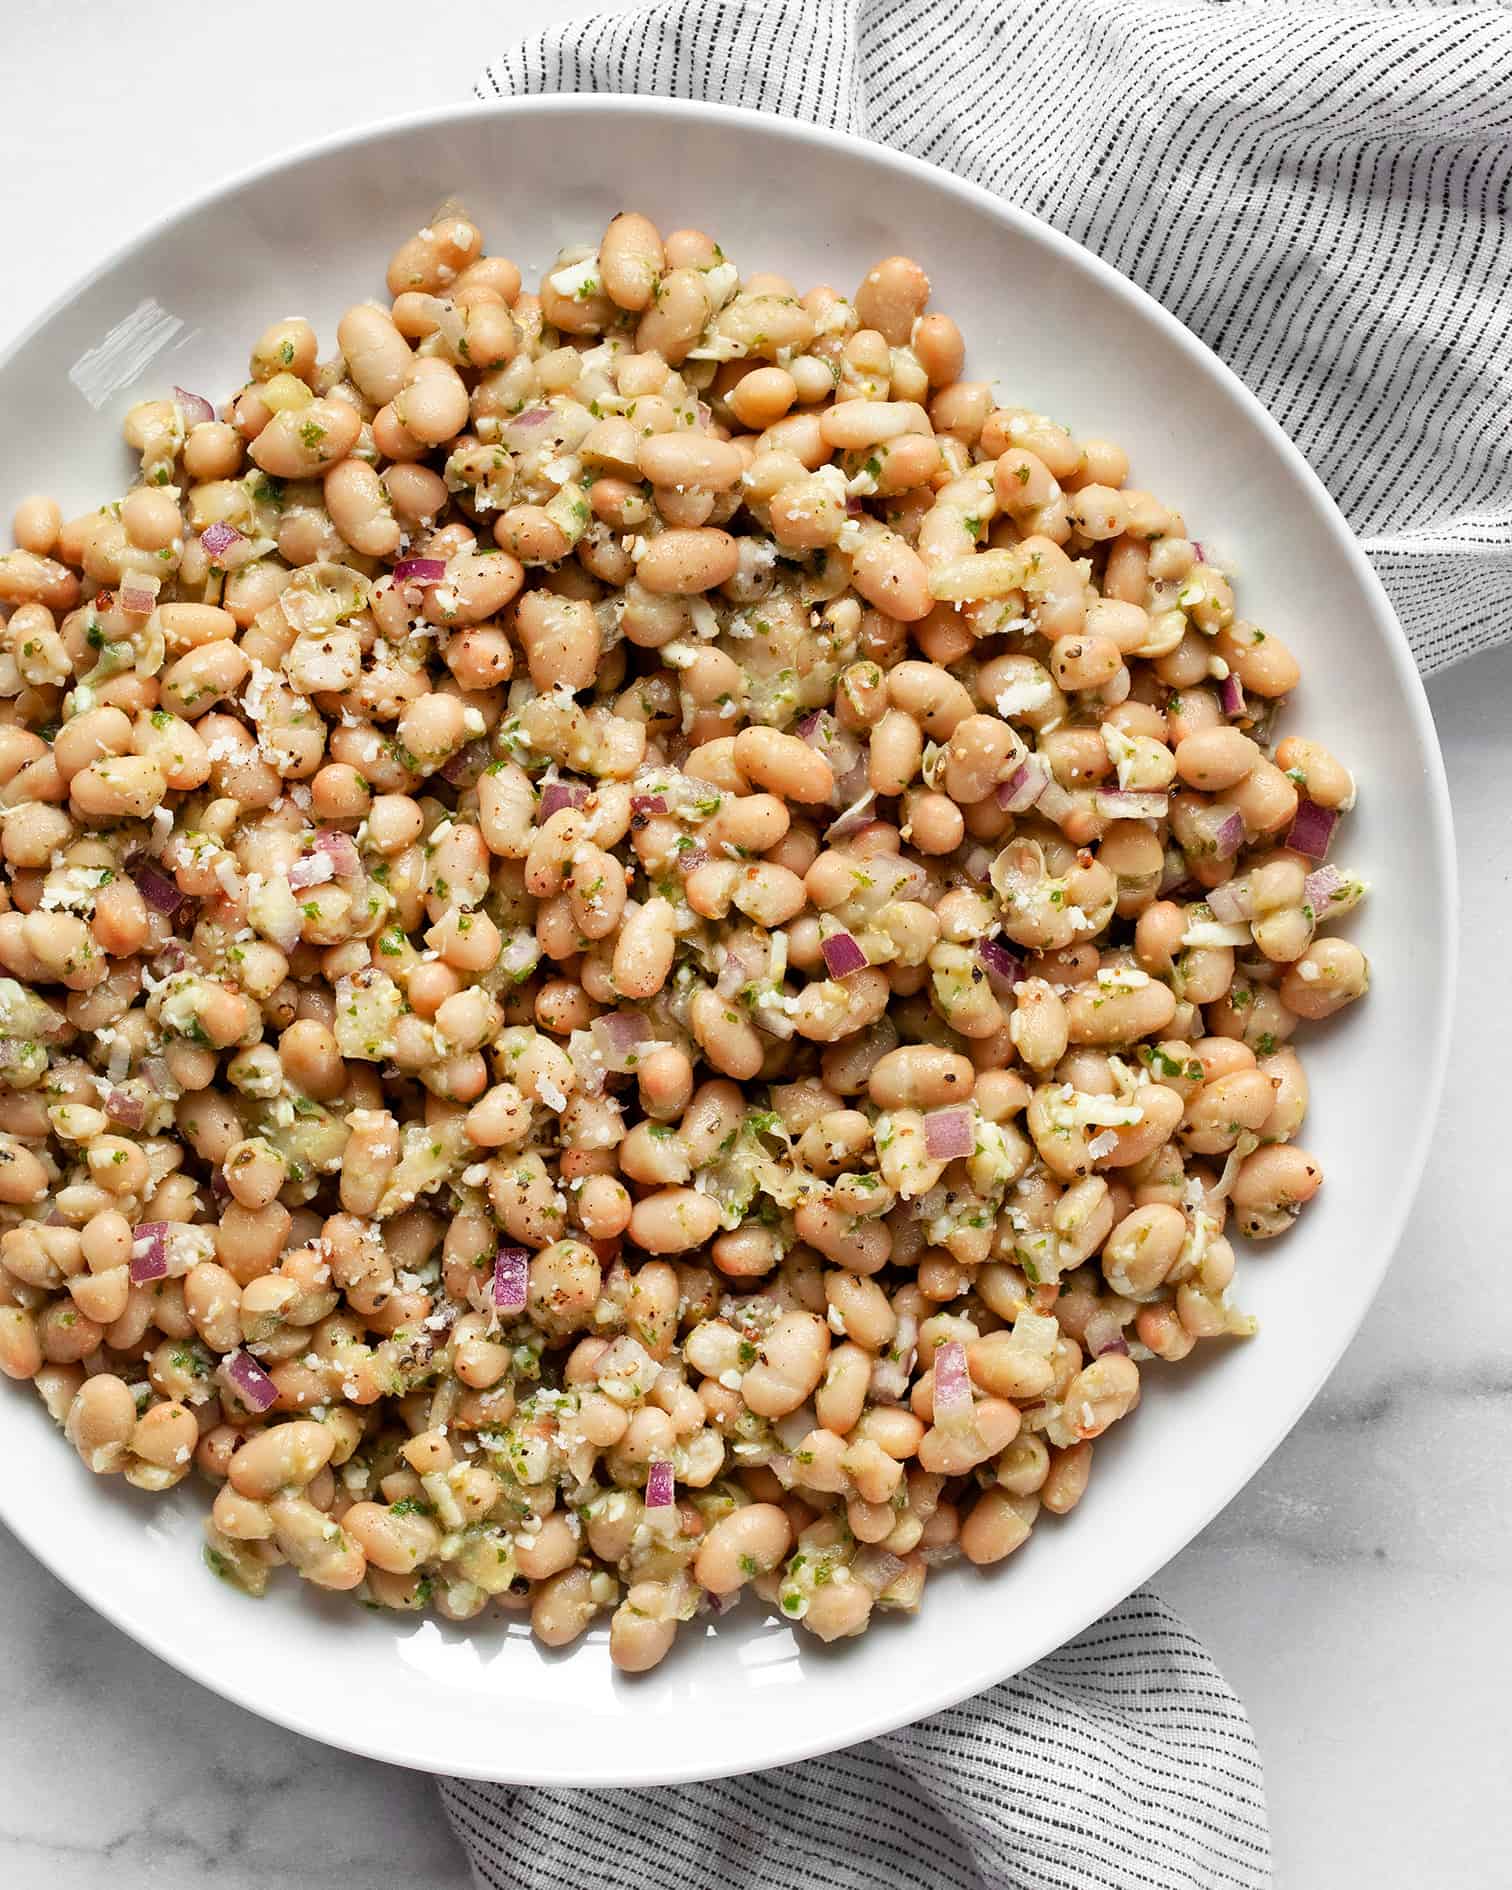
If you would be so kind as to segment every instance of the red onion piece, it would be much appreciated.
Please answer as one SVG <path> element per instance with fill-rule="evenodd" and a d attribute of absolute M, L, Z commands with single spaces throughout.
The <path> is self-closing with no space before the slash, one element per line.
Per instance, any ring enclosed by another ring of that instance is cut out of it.
<path fill-rule="evenodd" d="M 655 815 L 664 814 L 668 811 L 665 799 L 660 795 L 636 794 L 631 797 L 631 809 L 633 814 Z"/>
<path fill-rule="evenodd" d="M 132 877 L 147 904 L 160 913 L 172 916 L 183 903 L 185 896 L 178 887 L 175 881 L 151 865 L 143 864 L 133 868 Z"/>
<path fill-rule="evenodd" d="M 229 523 L 218 521 L 206 527 L 200 538 L 201 547 L 213 561 L 218 559 L 230 548 L 243 540 L 244 535 Z"/>
<path fill-rule="evenodd" d="M 141 1223 L 133 1229 L 133 1241 L 129 1267 L 129 1277 L 133 1284 L 142 1285 L 167 1276 L 168 1268 L 167 1246 L 168 1226 L 166 1222 Z"/>
<path fill-rule="evenodd" d="M 442 582 L 445 576 L 446 565 L 444 560 L 424 557 L 411 557 L 398 560 L 393 569 L 393 576 L 396 583 L 417 588 L 426 588 Z"/>
<path fill-rule="evenodd" d="M 943 1344 L 936 1350 L 933 1360 L 933 1395 L 934 1425 L 938 1428 L 953 1432 L 963 1432 L 971 1423 L 973 1407 L 971 1387 L 964 1343 L 953 1340 Z"/>
<path fill-rule="evenodd" d="M 708 862 L 709 854 L 703 846 L 694 846 L 678 853 L 675 864 L 678 872 L 685 878 L 700 866 Z"/>
<path fill-rule="evenodd" d="M 1304 897 L 1316 916 L 1321 917 L 1345 883 L 1345 877 L 1336 867 L 1325 865 L 1308 874 L 1304 886 Z"/>
<path fill-rule="evenodd" d="M 863 516 L 865 509 L 862 500 L 859 496 L 852 495 L 847 497 L 845 509 L 848 517 L 855 518 Z"/>
<path fill-rule="evenodd" d="M 1286 846 L 1317 861 L 1326 857 L 1339 816 L 1336 810 L 1325 808 L 1305 797 L 1300 797 L 1297 811 L 1284 842 Z"/>
<path fill-rule="evenodd" d="M 1025 977 L 1024 962 L 997 939 L 984 939 L 978 942 L 977 953 L 995 987 L 1010 990 Z"/>
<path fill-rule="evenodd" d="M 639 1046 L 651 1039 L 653 1027 L 645 1016 L 636 1012 L 611 1012 L 593 1020 L 590 1028 L 606 1070 L 622 1074 L 635 1069 L 640 1059 Z"/>
<path fill-rule="evenodd" d="M 836 726 L 834 718 L 828 710 L 818 709 L 803 717 L 795 726 L 795 734 L 811 746 L 826 748 L 833 738 Z"/>
<path fill-rule="evenodd" d="M 868 1544 L 860 1550 L 851 1565 L 851 1576 L 868 1589 L 874 1597 L 880 1596 L 904 1570 L 906 1565 L 901 1557 L 874 1544 Z"/>
<path fill-rule="evenodd" d="M 1227 882 L 1207 890 L 1207 902 L 1215 920 L 1223 924 L 1244 923 L 1251 918 L 1253 910 L 1250 883 L 1245 879 Z"/>
<path fill-rule="evenodd" d="M 861 797 L 843 811 L 828 827 L 824 836 L 826 843 L 833 844 L 858 832 L 874 818 L 873 809 L 876 797 L 874 791 L 868 789 Z"/>
<path fill-rule="evenodd" d="M 1220 804 L 1213 804 L 1197 811 L 1193 817 L 1193 824 L 1208 843 L 1206 851 L 1199 844 L 1198 853 L 1210 852 L 1213 858 L 1220 861 L 1229 859 L 1239 852 L 1245 841 L 1244 821 L 1238 810 L 1224 807 Z"/>
<path fill-rule="evenodd" d="M 353 877 L 360 871 L 361 862 L 357 847 L 351 836 L 339 830 L 323 829 L 316 832 L 315 847 L 330 859 L 338 877 Z"/>
<path fill-rule="evenodd" d="M 1190 539 L 1197 564 L 1206 564 L 1205 552 L 1201 541 Z"/>
<path fill-rule="evenodd" d="M 1238 676 L 1231 671 L 1221 682 L 1219 692 L 1221 705 L 1226 716 L 1231 720 L 1243 716 L 1246 711 L 1246 701 L 1242 685 Z"/>
<path fill-rule="evenodd" d="M 500 1244 L 496 1253 L 492 1285 L 493 1304 L 502 1312 L 512 1314 L 522 1312 L 526 1307 L 528 1295 L 529 1251 L 520 1246 Z"/>
<path fill-rule="evenodd" d="M 588 800 L 589 790 L 577 784 L 557 780 L 543 783 L 537 812 L 537 823 L 543 825 L 556 813 L 565 808 L 579 808 Z"/>
<path fill-rule="evenodd" d="M 542 425 L 553 417 L 553 410 L 548 406 L 539 406 L 525 410 L 509 419 L 508 424 L 511 428 L 518 427 L 532 428 Z"/>
<path fill-rule="evenodd" d="M 295 891 L 301 891 L 332 880 L 335 876 L 335 866 L 329 856 L 322 852 L 313 851 L 299 857 L 290 866 L 286 876 L 288 885 Z"/>
<path fill-rule="evenodd" d="M 210 1186 L 212 1196 L 218 1205 L 225 1206 L 233 1197 L 222 1166 L 217 1166 L 211 1171 Z"/>
<path fill-rule="evenodd" d="M 715 988 L 720 997 L 730 997 L 759 976 L 764 964 L 764 951 L 753 941 L 723 944 L 720 966 Z"/>
<path fill-rule="evenodd" d="M 948 1161 L 970 1156 L 974 1145 L 971 1109 L 963 1106 L 937 1109 L 925 1113 L 924 1120 L 926 1151 L 931 1161 Z"/>
<path fill-rule="evenodd" d="M 123 580 L 118 595 L 118 601 L 122 610 L 129 615 L 147 616 L 156 608 L 160 583 L 156 580 L 142 580 L 129 573 Z"/>
<path fill-rule="evenodd" d="M 645 1508 L 650 1509 L 665 1509 L 673 1505 L 675 1488 L 673 1465 L 669 1460 L 655 1459 L 649 1464 L 645 1492 Z"/>
<path fill-rule="evenodd" d="M 473 786 L 489 763 L 490 751 L 486 739 L 479 738 L 466 744 L 447 760 L 438 772 L 449 784 L 463 790 Z"/>
<path fill-rule="evenodd" d="M 1094 804 L 1098 813 L 1109 819 L 1162 819 L 1168 814 L 1170 798 L 1164 792 L 1114 789 L 1097 789 L 1094 795 Z"/>
<path fill-rule="evenodd" d="M 827 970 L 832 978 L 841 979 L 865 968 L 868 963 L 865 953 L 848 932 L 839 931 L 822 940 L 821 949 Z"/>
<path fill-rule="evenodd" d="M 159 1056 L 149 1056 L 142 1061 L 142 1076 L 154 1092 L 161 1094 L 171 1093 L 172 1085 L 171 1073 L 165 1059 Z"/>
<path fill-rule="evenodd" d="M 1025 812 L 1034 805 L 1050 780 L 1048 765 L 1038 753 L 1030 753 L 1010 777 L 996 788 L 996 798 L 1000 807 L 1012 814 Z"/>
<path fill-rule="evenodd" d="M 1167 847 L 1164 857 L 1163 869 L 1157 891 L 1160 898 L 1167 898 L 1178 888 L 1186 884 L 1189 877 L 1186 859 L 1181 850 L 1173 844 Z"/>
<path fill-rule="evenodd" d="M 1115 1313 L 1105 1307 L 1098 1307 L 1087 1319 L 1084 1334 L 1084 1344 L 1087 1351 L 1095 1358 L 1112 1352 L 1127 1356 L 1128 1346 L 1123 1336 L 1123 1328 Z"/>
<path fill-rule="evenodd" d="M 129 1128 L 140 1128 L 145 1121 L 146 1109 L 146 1099 L 114 1087 L 107 1092 L 104 1101 L 105 1113 L 113 1121 Z M 0 1051 L 5 1048 L 5 1044 L 0 1044 Z"/>
<path fill-rule="evenodd" d="M 277 1387 L 261 1365 L 247 1352 L 239 1351 L 227 1356 L 220 1367 L 221 1376 L 232 1385 L 243 1402 L 253 1411 L 264 1412 L 276 1402 L 278 1395 Z"/>
<path fill-rule="evenodd" d="M 183 416 L 187 428 L 213 421 L 216 415 L 210 400 L 174 385 L 173 394 Z"/>

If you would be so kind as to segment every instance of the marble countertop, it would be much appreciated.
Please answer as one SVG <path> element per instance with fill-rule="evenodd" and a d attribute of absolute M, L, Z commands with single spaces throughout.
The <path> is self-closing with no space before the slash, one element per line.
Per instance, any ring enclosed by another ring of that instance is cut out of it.
<path fill-rule="evenodd" d="M 1512 1841 L 1504 1600 L 1512 1548 L 1506 1465 L 1512 1458 L 1512 1297 L 1503 1288 L 1511 1197 L 1499 1081 L 1512 1051 L 1508 1006 L 1482 1002 L 1473 973 L 1504 958 L 1512 926 L 1512 833 L 1504 796 L 1512 649 L 1454 669 L 1430 689 L 1455 799 L 1464 897 L 1464 988 L 1449 1087 L 1421 1195 L 1400 1255 L 1361 1334 L 1317 1403 L 1245 1493 L 1157 1578 L 1157 1588 L 1203 1637 L 1250 1707 L 1265 1758 L 1279 1883 L 1286 1890 L 1335 1885 L 1475 1890 L 1505 1883 Z M 0 1531 L 0 1881 L 17 1889 L 158 1890 L 277 1890 L 319 1884 L 322 1890 L 462 1890 L 470 1878 L 429 1779 L 326 1750 L 254 1719 L 170 1671 L 83 1607 Z M 0 193 L 9 265 L 0 280 L 0 348 L 87 262 L 190 188 L 330 129 L 456 98 L 509 33 L 587 8 L 548 0 L 454 0 L 416 63 L 412 9 L 394 0 L 324 0 L 306 51 L 341 84 L 262 86 L 228 142 L 224 75 L 255 66 L 235 10 L 144 0 L 125 10 L 90 0 L 53 0 L 7 34 L 7 109 L 0 121 Z M 172 99 L 173 136 L 165 136 L 151 99 Z"/>

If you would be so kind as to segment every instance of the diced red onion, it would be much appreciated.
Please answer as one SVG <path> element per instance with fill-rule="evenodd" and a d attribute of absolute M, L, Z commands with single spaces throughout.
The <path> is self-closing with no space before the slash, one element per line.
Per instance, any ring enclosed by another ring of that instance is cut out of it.
<path fill-rule="evenodd" d="M 851 1565 L 852 1578 L 864 1585 L 874 1597 L 880 1596 L 903 1572 L 906 1566 L 902 1558 L 874 1544 L 867 1544 L 859 1551 Z"/>
<path fill-rule="evenodd" d="M 593 1020 L 590 1028 L 606 1070 L 623 1073 L 633 1070 L 639 1062 L 638 1046 L 652 1038 L 652 1028 L 648 1019 L 639 1012 L 610 1012 Z"/>
<path fill-rule="evenodd" d="M 401 558 L 393 567 L 393 576 L 396 583 L 417 588 L 427 588 L 443 581 L 445 577 L 446 565 L 444 560 L 424 557 Z"/>
<path fill-rule="evenodd" d="M 173 391 L 174 397 L 183 415 L 186 427 L 212 422 L 216 416 L 210 400 L 174 385 Z"/>
<path fill-rule="evenodd" d="M 553 417 L 553 409 L 548 406 L 537 406 L 510 417 L 507 426 L 532 428 L 542 425 Z"/>
<path fill-rule="evenodd" d="M 150 615 L 157 605 L 160 582 L 155 579 L 144 580 L 133 574 L 128 574 L 123 580 L 118 595 L 118 601 L 122 610 L 129 615 L 140 616 Z"/>
<path fill-rule="evenodd" d="M 1088 1318 L 1083 1335 L 1085 1348 L 1094 1358 L 1112 1353 L 1127 1355 L 1129 1349 L 1123 1335 L 1123 1328 L 1116 1314 L 1108 1309 L 1099 1307 Z"/>
<path fill-rule="evenodd" d="M 821 948 L 827 970 L 832 978 L 841 979 L 867 967 L 868 961 L 864 952 L 853 937 L 846 931 L 837 931 L 822 941 Z"/>
<path fill-rule="evenodd" d="M 286 876 L 288 885 L 295 891 L 301 891 L 328 882 L 335 877 L 334 861 L 326 854 L 316 850 L 298 857 L 290 866 Z"/>
<path fill-rule="evenodd" d="M 223 521 L 217 521 L 206 527 L 200 538 L 201 547 L 212 561 L 217 560 L 234 545 L 242 541 L 244 536 L 238 529 Z"/>
<path fill-rule="evenodd" d="M 933 1359 L 933 1397 L 934 1423 L 937 1428 L 952 1432 L 964 1431 L 971 1423 L 973 1407 L 971 1387 L 964 1344 L 956 1339 L 938 1346 Z"/>
<path fill-rule="evenodd" d="M 1026 976 L 1023 962 L 997 939 L 990 938 L 979 941 L 977 949 L 978 956 L 995 986 L 1010 990 Z"/>
<path fill-rule="evenodd" d="M 1094 803 L 1098 813 L 1109 819 L 1162 819 L 1168 814 L 1169 798 L 1164 792 L 1114 789 L 1097 789 L 1094 795 Z"/>
<path fill-rule="evenodd" d="M 1160 898 L 1166 898 L 1176 889 L 1186 883 L 1189 876 L 1186 858 L 1180 849 L 1173 844 L 1168 846 L 1165 852 L 1162 871 L 1157 891 Z"/>
<path fill-rule="evenodd" d="M 1228 675 L 1222 679 L 1219 692 L 1220 702 L 1225 715 L 1231 720 L 1243 716 L 1246 710 L 1246 700 L 1240 678 L 1231 670 Z"/>
<path fill-rule="evenodd" d="M 174 880 L 151 865 L 142 864 L 133 869 L 132 877 L 147 904 L 160 913 L 171 916 L 183 903 L 185 897 Z"/>
<path fill-rule="evenodd" d="M 166 1222 L 139 1223 L 133 1230 L 133 1240 L 128 1275 L 133 1284 L 142 1285 L 168 1276 L 167 1238 L 169 1229 Z"/>
<path fill-rule="evenodd" d="M 579 808 L 588 800 L 589 790 L 579 785 L 558 780 L 546 782 L 542 785 L 537 813 L 537 823 L 543 825 L 555 814 L 565 808 Z"/>
<path fill-rule="evenodd" d="M 105 1112 L 110 1119 L 128 1128 L 140 1128 L 145 1121 L 146 1109 L 146 1100 L 128 1091 L 112 1088 L 105 1095 Z M 0 1049 L 6 1047 L 0 1043 Z"/>
<path fill-rule="evenodd" d="M 515 1314 L 525 1310 L 528 1296 L 529 1253 L 524 1247 L 500 1243 L 496 1253 L 492 1284 L 492 1296 L 495 1307 L 503 1313 Z"/>
<path fill-rule="evenodd" d="M 316 833 L 314 846 L 330 859 L 337 877 L 353 877 L 360 871 L 361 863 L 359 852 L 351 836 L 337 829 L 321 829 Z"/>
<path fill-rule="evenodd" d="M 836 746 L 828 751 L 835 777 L 835 784 L 829 799 L 829 806 L 846 809 L 867 792 L 869 783 L 868 764 L 859 747 L 855 748 L 855 757 L 846 767 L 844 759 L 850 738 L 842 736 Z"/>
<path fill-rule="evenodd" d="M 724 945 L 715 988 L 719 996 L 729 998 L 757 977 L 761 968 L 762 949 L 753 944 L 734 943 Z"/>
<path fill-rule="evenodd" d="M 231 1200 L 232 1194 L 222 1165 L 212 1169 L 210 1180 L 210 1188 L 212 1196 L 218 1205 L 224 1206 Z"/>
<path fill-rule="evenodd" d="M 1218 885 L 1207 890 L 1207 902 L 1215 920 L 1223 924 L 1235 924 L 1247 922 L 1251 918 L 1253 910 L 1251 887 L 1247 877 Z"/>
<path fill-rule="evenodd" d="M 276 1402 L 278 1395 L 277 1387 L 261 1365 L 247 1352 L 239 1351 L 227 1356 L 220 1369 L 223 1376 L 234 1388 L 244 1403 L 253 1411 L 264 1412 Z"/>
<path fill-rule="evenodd" d="M 1198 811 L 1193 817 L 1193 823 L 1208 841 L 1212 857 L 1220 861 L 1234 857 L 1244 845 L 1245 831 L 1243 818 L 1237 809 L 1226 809 L 1219 805 L 1211 805 Z"/>
<path fill-rule="evenodd" d="M 869 789 L 834 820 L 826 830 L 824 837 L 826 842 L 832 844 L 853 835 L 871 822 L 874 817 L 875 792 Z"/>
<path fill-rule="evenodd" d="M 1321 917 L 1345 883 L 1345 877 L 1336 867 L 1325 865 L 1308 874 L 1304 886 L 1304 897 L 1316 916 Z"/>
<path fill-rule="evenodd" d="M 464 790 L 473 785 L 489 763 L 490 751 L 486 739 L 478 738 L 466 744 L 448 759 L 438 772 L 451 786 Z"/>
<path fill-rule="evenodd" d="M 845 509 L 848 517 L 855 518 L 863 516 L 865 508 L 862 500 L 859 496 L 852 495 L 847 497 Z"/>
<path fill-rule="evenodd" d="M 675 864 L 679 873 L 685 878 L 702 865 L 708 862 L 709 854 L 703 846 L 694 846 L 678 853 Z"/>
<path fill-rule="evenodd" d="M 973 1152 L 974 1140 L 971 1109 L 965 1107 L 936 1108 L 924 1115 L 926 1151 L 930 1161 L 948 1161 L 967 1157 Z"/>
<path fill-rule="evenodd" d="M 1339 816 L 1336 810 L 1325 808 L 1303 796 L 1299 801 L 1297 811 L 1284 842 L 1286 846 L 1317 861 L 1326 857 Z"/>
<path fill-rule="evenodd" d="M 795 732 L 801 739 L 813 746 L 827 747 L 833 737 L 836 725 L 833 717 L 828 710 L 818 709 L 803 717 L 796 725 Z"/>
<path fill-rule="evenodd" d="M 1036 753 L 1030 753 L 1011 776 L 996 788 L 996 798 L 1000 807 L 1012 814 L 1025 812 L 1036 803 L 1051 779 L 1048 764 Z"/>
<path fill-rule="evenodd" d="M 722 1595 L 715 1595 L 706 1589 L 703 1594 L 703 1600 L 707 1605 L 708 1611 L 717 1618 L 721 1618 L 739 1606 L 743 1594 L 739 1588 Z"/>
<path fill-rule="evenodd" d="M 1205 552 L 1201 541 L 1193 539 L 1189 541 L 1195 554 L 1195 559 L 1198 564 L 1206 563 Z"/>
<path fill-rule="evenodd" d="M 669 1509 L 674 1502 L 675 1482 L 672 1462 L 664 1459 L 655 1459 L 649 1464 L 645 1489 L 645 1508 L 650 1509 Z"/>
<path fill-rule="evenodd" d="M 159 1056 L 149 1056 L 142 1061 L 142 1074 L 144 1079 L 155 1093 L 162 1095 L 169 1092 L 172 1081 L 171 1073 L 165 1059 Z"/>
<path fill-rule="evenodd" d="M 668 811 L 665 799 L 662 795 L 636 794 L 631 797 L 631 809 L 633 814 L 656 815 L 664 814 Z"/>

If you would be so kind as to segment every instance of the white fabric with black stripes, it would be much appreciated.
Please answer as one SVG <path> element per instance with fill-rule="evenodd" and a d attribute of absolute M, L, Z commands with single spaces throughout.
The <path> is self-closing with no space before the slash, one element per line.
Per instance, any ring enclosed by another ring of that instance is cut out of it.
<path fill-rule="evenodd" d="M 1343 510 L 1385 583 L 1424 672 L 1512 635 L 1512 7 L 1348 0 L 683 0 L 569 20 L 510 49 L 484 72 L 475 89 L 484 99 L 526 92 L 612 91 L 693 97 L 766 109 L 866 136 L 964 175 L 1052 223 L 1139 283 L 1229 362 L 1299 445 Z"/>
<path fill-rule="evenodd" d="M 830 1757 L 741 1778 L 647 1791 L 561 1791 L 444 1780 L 443 1800 L 482 1890 L 1210 1890 L 1263 1890 L 1271 1881 L 1262 1771 L 1249 1721 L 1204 1648 L 1156 1597 L 1140 1591 L 1073 1642 L 1010 1682 L 914 1726 Z"/>
<path fill-rule="evenodd" d="M 967 176 L 1049 221 L 1141 284 L 1216 350 L 1263 399 L 1334 493 L 1385 582 L 1424 671 L 1512 635 L 1512 9 L 1500 6 L 1290 0 L 683 0 L 568 21 L 508 50 L 477 82 L 481 98 L 542 91 L 618 91 L 693 97 L 763 108 L 868 136 Z M 1271 1881 L 1261 1766 L 1245 1713 L 1204 1650 L 1157 1599 L 1141 1592 L 1038 1667 L 967 1704 L 845 1754 L 743 1779 L 645 1792 L 571 1793 L 446 1781 L 442 1796 L 486 1890 L 1088 1890 L 1259 1890 Z"/>

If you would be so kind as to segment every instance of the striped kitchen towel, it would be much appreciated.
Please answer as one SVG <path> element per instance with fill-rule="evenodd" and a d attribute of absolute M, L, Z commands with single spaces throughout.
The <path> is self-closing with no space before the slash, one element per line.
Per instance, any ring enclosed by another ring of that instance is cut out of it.
<path fill-rule="evenodd" d="M 1272 1881 L 1261 1766 L 1248 1718 L 1206 1651 L 1157 1598 L 1141 1591 L 1030 1671 L 936 1716 L 848 1751 L 760 1774 L 656 1790 L 564 1791 L 443 1780 L 442 1798 L 482 1890 L 1204 1890 L 1262 1890 Z"/>

